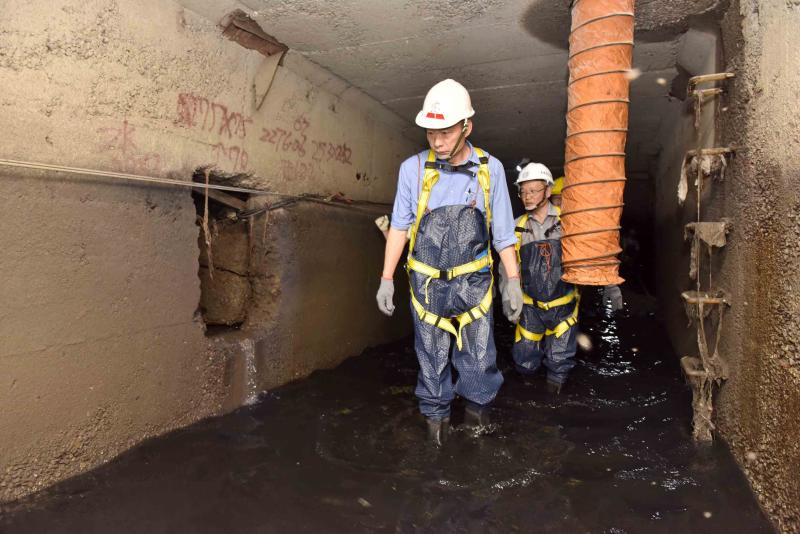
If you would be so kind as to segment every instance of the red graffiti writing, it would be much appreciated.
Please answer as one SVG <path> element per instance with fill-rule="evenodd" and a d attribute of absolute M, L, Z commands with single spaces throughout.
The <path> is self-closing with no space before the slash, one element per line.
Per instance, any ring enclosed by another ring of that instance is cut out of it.
<path fill-rule="evenodd" d="M 226 146 L 222 143 L 218 142 L 210 145 L 215 158 L 215 164 L 230 164 L 234 172 L 244 172 L 248 171 L 249 155 L 242 147 L 236 146 Z"/>
<path fill-rule="evenodd" d="M 155 174 L 161 172 L 162 162 L 161 155 L 155 152 L 143 152 L 139 150 L 135 138 L 136 128 L 125 119 L 119 127 L 100 128 L 96 130 L 103 138 L 99 146 L 99 152 L 109 153 L 114 164 L 125 171 L 140 174 Z"/>
<path fill-rule="evenodd" d="M 182 93 L 178 95 L 176 124 L 189 128 L 195 128 L 204 131 L 214 132 L 218 135 L 230 139 L 234 137 L 243 139 L 247 136 L 246 125 L 253 123 L 252 119 L 238 112 L 232 111 L 225 105 L 217 102 L 211 102 L 207 98 L 189 93 Z"/>
<path fill-rule="evenodd" d="M 312 178 L 314 174 L 314 166 L 310 163 L 300 161 L 284 160 L 286 159 L 280 161 L 280 169 L 282 178 L 286 180 L 307 180 Z"/>
<path fill-rule="evenodd" d="M 271 128 L 273 129 L 262 128 L 262 134 L 260 140 L 274 146 L 275 151 L 292 152 L 298 153 L 303 158 L 306 154 L 306 148 L 307 136 L 301 132 L 298 136 L 293 136 L 293 132 L 288 131 L 281 128 Z"/>
<path fill-rule="evenodd" d="M 294 121 L 293 125 L 293 129 L 298 132 L 305 132 L 310 125 L 309 120 L 304 116 L 306 115 L 301 115 Z"/>
<path fill-rule="evenodd" d="M 346 164 L 351 165 L 352 150 L 346 144 L 337 144 L 320 141 L 312 141 L 315 148 L 312 158 L 315 161 L 335 161 Z"/>
<path fill-rule="evenodd" d="M 310 125 L 310 123 L 305 116 L 299 116 L 293 124 L 293 131 L 284 130 L 283 128 L 262 128 L 262 135 L 259 139 L 263 142 L 273 145 L 276 152 L 280 151 L 297 153 L 301 157 L 305 157 L 306 153 L 306 145 L 308 139 L 305 132 Z"/>
<path fill-rule="evenodd" d="M 273 128 L 262 128 L 262 133 L 260 141 L 273 145 L 275 152 L 289 152 L 296 153 L 302 158 L 309 154 L 315 162 L 325 162 L 334 161 L 351 165 L 352 149 L 346 143 L 338 144 L 325 141 L 311 140 L 311 146 L 307 152 L 306 148 L 309 140 L 305 132 L 312 124 L 303 114 L 294 121 L 291 131 L 279 127 Z"/>

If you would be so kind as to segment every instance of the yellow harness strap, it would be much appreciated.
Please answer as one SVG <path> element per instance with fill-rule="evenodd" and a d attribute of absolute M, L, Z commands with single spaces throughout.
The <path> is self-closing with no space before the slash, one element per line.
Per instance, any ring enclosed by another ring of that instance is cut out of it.
<path fill-rule="evenodd" d="M 561 297 L 548 302 L 539 301 L 534 299 L 527 294 L 523 294 L 523 303 L 529 305 L 534 305 L 544 310 L 548 310 L 558 306 L 565 305 L 571 302 L 577 296 L 577 288 Z M 517 219 L 515 226 L 515 235 L 517 240 L 515 244 L 515 248 L 518 260 L 518 263 L 521 267 L 521 260 L 520 251 L 522 244 L 522 235 L 530 215 L 526 213 Z M 556 207 L 556 209 L 560 216 L 560 208 Z"/>
<path fill-rule="evenodd" d="M 552 329 L 548 329 L 543 333 L 537 333 L 531 332 L 522 327 L 520 323 L 517 324 L 515 335 L 515 344 L 524 338 L 530 341 L 540 341 L 546 336 L 554 335 L 558 339 L 573 326 L 577 324 L 580 296 L 577 294 L 575 307 L 572 313 L 568 318 L 561 322 Z"/>
<path fill-rule="evenodd" d="M 411 228 L 408 258 L 412 259 L 413 252 L 419 224 L 425 213 L 433 186 L 435 185 L 439 178 L 438 169 L 426 167 L 424 173 L 421 192 L 418 201 L 417 211 L 415 221 Z M 428 162 L 435 162 L 435 154 L 431 149 L 427 159 Z"/>
<path fill-rule="evenodd" d="M 409 269 L 413 265 L 427 267 L 430 271 L 440 271 L 424 264 L 413 258 L 413 253 L 420 222 L 425 214 L 433 187 L 438 182 L 439 174 L 438 169 L 426 167 L 423 179 L 421 191 L 418 203 L 415 221 L 411 228 L 408 258 Z M 487 233 L 491 228 L 490 178 L 488 166 L 488 158 L 482 150 L 476 147 L 475 151 L 480 160 L 477 178 L 484 195 L 484 204 L 487 228 Z M 458 275 L 476 271 L 488 266 L 484 265 L 474 270 L 465 270 L 469 266 L 483 260 L 477 260 L 449 270 L 454 272 L 462 270 Z M 426 161 L 435 163 L 435 153 L 431 150 Z M 492 260 L 490 259 L 488 265 L 492 264 Z M 486 255 L 491 259 L 491 254 Z"/>
<path fill-rule="evenodd" d="M 488 166 L 488 158 L 482 150 L 476 147 L 475 146 L 475 151 L 480 161 L 477 179 L 483 191 L 484 197 L 484 204 L 486 219 L 486 227 L 487 233 L 491 231 L 491 221 L 492 217 L 491 213 L 490 190 L 490 174 Z"/>
<path fill-rule="evenodd" d="M 573 289 L 573 290 L 561 297 L 548 302 L 544 302 L 535 300 L 527 294 L 523 294 L 523 303 L 529 305 L 535 305 L 541 309 L 546 310 L 552 309 L 552 308 L 570 303 L 576 298 L 577 289 Z"/>
<path fill-rule="evenodd" d="M 433 279 L 439 279 L 450 280 L 458 276 L 475 272 L 492 265 L 491 254 L 487 252 L 487 255 L 468 263 L 446 270 L 440 270 L 423 263 L 411 257 L 408 258 L 407 263 L 408 268 L 427 276 L 428 277 L 424 285 L 425 291 L 425 303 L 429 304 L 428 293 L 428 286 Z"/>
<path fill-rule="evenodd" d="M 518 261 L 521 265 L 521 260 L 520 251 L 522 244 L 522 234 L 529 219 L 529 214 L 530 213 L 526 212 L 516 220 L 515 227 L 515 235 L 516 239 L 515 250 L 517 254 Z M 560 221 L 561 208 L 557 206 L 553 206 L 556 210 Z"/>
<path fill-rule="evenodd" d="M 543 333 L 536 333 L 528 331 L 518 323 L 516 328 L 515 337 L 515 342 L 519 342 L 522 338 L 532 341 L 540 341 L 546 336 L 554 335 L 560 337 L 576 324 L 579 310 L 580 295 L 576 286 L 572 291 L 561 297 L 548 302 L 539 301 L 534 299 L 527 294 L 523 294 L 523 304 L 532 306 L 534 305 L 543 310 L 547 310 L 568 304 L 574 300 L 576 301 L 575 307 L 571 315 L 566 319 L 560 323 L 552 330 L 548 329 Z M 520 251 L 522 244 L 522 234 L 529 219 L 529 215 L 527 212 L 516 220 L 515 233 L 517 240 L 515 247 L 519 264 L 521 265 L 521 260 Z M 561 209 L 556 206 L 557 213 L 560 217 Z"/>
<path fill-rule="evenodd" d="M 515 249 L 519 265 L 521 265 L 521 260 L 520 251 L 522 243 L 522 234 L 525 227 L 529 218 L 529 214 L 527 212 L 517 219 L 515 227 L 515 236 L 516 238 Z"/>
<path fill-rule="evenodd" d="M 447 270 L 437 269 L 415 259 L 413 255 L 416 238 L 420 223 L 426 211 L 432 190 L 439 178 L 439 172 L 435 167 L 431 168 L 426 166 L 414 224 L 412 224 L 407 262 L 407 269 L 418 272 L 428 277 L 424 285 L 425 303 L 429 304 L 428 287 L 432 279 L 441 279 L 450 280 L 456 277 L 479 271 L 487 267 L 491 270 L 493 262 L 488 242 L 486 256 Z M 422 321 L 447 331 L 455 336 L 458 348 L 462 348 L 461 333 L 463 327 L 485 315 L 491 307 L 493 279 L 491 280 L 489 290 L 478 305 L 464 313 L 452 318 L 444 318 L 426 311 L 416 298 L 411 288 L 412 305 Z M 477 178 L 483 192 L 487 231 L 491 230 L 490 185 L 490 175 L 488 167 L 488 158 L 482 150 L 476 147 L 475 151 L 480 161 Z M 435 162 L 435 153 L 431 150 L 428 155 L 427 162 Z M 455 320 L 459 325 L 457 329 L 450 320 Z"/>
<path fill-rule="evenodd" d="M 425 310 L 424 307 L 416 298 L 412 289 L 411 294 L 412 304 L 419 317 L 422 321 L 444 330 L 455 336 L 458 349 L 462 350 L 462 332 L 463 328 L 472 322 L 479 319 L 487 314 L 492 304 L 492 292 L 493 280 L 486 294 L 478 305 L 463 313 L 452 318 L 446 318 L 432 313 Z M 458 327 L 453 324 L 453 320 L 457 323 Z"/>

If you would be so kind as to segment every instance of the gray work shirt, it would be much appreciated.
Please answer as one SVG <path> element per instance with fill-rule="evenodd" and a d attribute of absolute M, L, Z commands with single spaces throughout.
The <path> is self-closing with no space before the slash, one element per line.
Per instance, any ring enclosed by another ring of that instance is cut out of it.
<path fill-rule="evenodd" d="M 555 206 L 548 201 L 547 215 L 541 224 L 534 217 L 532 213 L 529 216 L 525 226 L 526 231 L 522 232 L 522 246 L 531 242 L 540 241 L 547 239 L 560 239 L 562 234 L 562 228 L 559 221 L 559 212 Z M 517 227 L 519 225 L 521 217 L 516 220 Z M 545 233 L 551 228 L 554 228 L 546 236 Z"/>

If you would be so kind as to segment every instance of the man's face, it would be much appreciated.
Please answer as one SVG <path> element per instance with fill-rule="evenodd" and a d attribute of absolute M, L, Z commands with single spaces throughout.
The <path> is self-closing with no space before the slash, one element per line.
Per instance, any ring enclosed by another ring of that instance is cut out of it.
<path fill-rule="evenodd" d="M 459 140 L 460 135 L 463 124 L 464 123 L 460 122 L 445 129 L 427 129 L 427 139 L 431 148 L 439 159 L 447 159 Z M 464 138 L 468 137 L 472 130 L 472 122 L 468 121 L 467 129 Z"/>
<path fill-rule="evenodd" d="M 550 196 L 551 187 L 547 186 L 546 182 L 539 180 L 525 181 L 520 185 L 519 196 L 526 210 L 534 210 L 542 201 Z"/>

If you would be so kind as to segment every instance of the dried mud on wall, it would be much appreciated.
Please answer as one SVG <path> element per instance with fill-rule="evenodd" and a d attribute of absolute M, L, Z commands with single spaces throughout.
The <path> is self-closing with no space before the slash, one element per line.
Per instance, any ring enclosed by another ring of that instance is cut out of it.
<path fill-rule="evenodd" d="M 732 306 L 726 316 L 720 353 L 730 366 L 730 376 L 717 395 L 715 419 L 719 435 L 729 443 L 768 515 L 781 532 L 800 532 L 800 423 L 797 416 L 800 411 L 800 299 L 796 298 L 800 282 L 800 197 L 797 186 L 800 179 L 800 119 L 796 89 L 800 84 L 800 57 L 796 52 L 796 32 L 800 25 L 800 4 L 795 0 L 733 0 L 721 23 L 725 70 L 735 72 L 737 77 L 727 83 L 717 120 L 716 146 L 734 145 L 741 148 L 725 172 L 724 180 L 712 182 L 704 203 L 702 220 L 714 221 L 726 216 L 734 223 L 727 247 L 715 255 L 714 284 L 728 291 Z M 684 223 L 695 218 L 675 204 L 675 188 L 681 148 L 671 153 L 662 154 L 659 197 L 657 207 L 660 241 L 664 307 L 673 339 L 681 354 L 692 354 L 694 332 L 686 329 L 678 291 L 688 287 L 688 244 L 681 243 Z M 691 140 L 690 123 L 679 118 L 673 131 L 674 140 Z M 695 202 L 691 192 L 686 204 Z"/>
<path fill-rule="evenodd" d="M 8 500 L 103 462 L 143 439 L 220 411 L 224 395 L 222 361 L 209 347 L 196 311 L 200 300 L 198 233 L 195 209 L 189 191 L 0 168 L 0 368 L 0 500 Z M 289 193 L 342 193 L 355 198 L 388 201 L 393 193 L 397 166 L 412 145 L 391 122 L 397 117 L 360 111 L 358 101 L 373 110 L 376 104 L 352 89 L 347 100 L 321 89 L 307 78 L 316 68 L 290 52 L 285 63 L 299 68 L 279 67 L 271 90 L 260 109 L 254 107 L 253 79 L 265 57 L 222 38 L 217 24 L 167 0 L 73 0 L 56 2 L 5 0 L 0 17 L 0 157 L 190 180 L 195 168 L 212 163 L 224 171 L 254 173 L 247 185 Z"/>
<path fill-rule="evenodd" d="M 797 53 L 796 36 L 800 23 L 800 5 L 797 1 L 741 0 L 733 3 L 722 25 L 728 68 L 737 73 L 729 100 L 729 109 L 719 122 L 726 141 L 744 148 L 726 178 L 718 209 L 735 217 L 735 241 L 719 268 L 720 285 L 731 289 L 735 306 L 722 349 L 733 365 L 733 378 L 723 389 L 718 399 L 719 429 L 731 445 L 767 512 L 783 532 L 800 532 L 800 395 L 800 299 L 796 298 L 800 287 L 800 201 L 800 112 L 797 89 L 800 85 L 800 57 Z"/>

